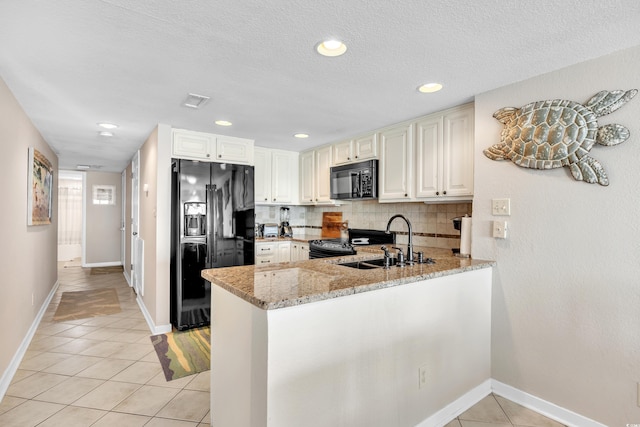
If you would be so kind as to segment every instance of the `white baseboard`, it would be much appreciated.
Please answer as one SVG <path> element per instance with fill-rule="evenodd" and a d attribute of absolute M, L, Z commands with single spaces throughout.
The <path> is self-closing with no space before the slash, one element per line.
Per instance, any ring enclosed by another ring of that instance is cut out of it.
<path fill-rule="evenodd" d="M 147 323 L 152 334 L 153 335 L 163 334 L 168 333 L 172 331 L 172 324 L 156 326 L 151 317 L 140 295 L 138 295 L 136 299 L 137 302 Z"/>
<path fill-rule="evenodd" d="M 512 401 L 536 412 L 570 427 L 607 427 L 607 426 L 549 402 L 510 386 L 495 380 L 491 380 L 491 388 L 494 393 Z"/>
<path fill-rule="evenodd" d="M 107 267 L 116 266 L 122 266 L 122 262 L 120 261 L 115 261 L 113 262 L 92 263 L 88 263 L 82 264 L 82 267 L 87 268 Z"/>
<path fill-rule="evenodd" d="M 124 269 L 123 274 L 127 283 L 129 287 L 132 287 L 131 277 L 127 270 L 125 270 Z"/>
<path fill-rule="evenodd" d="M 485 397 L 491 393 L 491 380 L 489 379 L 480 384 L 443 408 L 428 418 L 424 420 L 415 427 L 441 427 L 445 425 L 473 406 Z"/>
<path fill-rule="evenodd" d="M 45 301 L 43 303 L 35 318 L 8 366 L 0 379 L 0 401 L 2 401 L 17 370 L 30 344 L 41 321 L 59 285 L 59 281 L 56 281 Z"/>

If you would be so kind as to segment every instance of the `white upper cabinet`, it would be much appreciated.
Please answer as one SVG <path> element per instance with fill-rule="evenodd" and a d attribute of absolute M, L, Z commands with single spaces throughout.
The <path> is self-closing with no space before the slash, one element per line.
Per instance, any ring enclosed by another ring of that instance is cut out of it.
<path fill-rule="evenodd" d="M 298 153 L 284 150 L 269 149 L 260 147 L 256 147 L 254 151 L 255 161 L 255 199 L 257 204 L 288 204 L 297 203 L 298 185 Z"/>
<path fill-rule="evenodd" d="M 253 165 L 254 161 L 253 147 L 254 141 L 252 140 L 205 133 L 179 129 L 172 129 L 172 157 L 186 159 L 205 161 L 224 162 Z"/>
<path fill-rule="evenodd" d="M 373 159 L 377 158 L 377 134 L 374 133 L 366 136 L 333 144 L 333 165 L 339 165 L 357 162 L 369 159 Z"/>
<path fill-rule="evenodd" d="M 215 135 L 199 132 L 176 129 L 172 129 L 172 157 L 179 158 L 197 160 L 205 160 L 212 161 L 215 156 Z"/>
<path fill-rule="evenodd" d="M 446 201 L 469 200 L 473 194 L 473 118 L 474 114 L 472 105 L 465 105 L 423 117 L 411 124 L 387 129 L 379 132 L 380 152 L 379 185 L 379 198 L 380 202 L 403 201 Z M 415 135 L 412 135 L 413 126 L 415 126 Z"/>
<path fill-rule="evenodd" d="M 330 170 L 332 158 L 332 146 L 325 146 L 316 150 L 315 163 L 315 174 L 316 178 L 315 187 L 315 203 L 331 203 L 330 194 Z"/>
<path fill-rule="evenodd" d="M 299 190 L 300 204 L 314 204 L 315 198 L 315 151 L 308 151 L 300 154 Z"/>
<path fill-rule="evenodd" d="M 216 160 L 220 162 L 227 162 L 237 164 L 243 164 L 254 165 L 254 160 L 253 156 L 254 152 L 253 141 L 251 140 L 225 136 L 216 136 Z"/>
<path fill-rule="evenodd" d="M 359 161 L 378 158 L 377 143 L 377 133 L 354 139 L 355 160 Z"/>
<path fill-rule="evenodd" d="M 348 140 L 346 141 L 340 142 L 333 145 L 333 165 L 338 165 L 350 163 L 352 161 L 353 153 L 353 140 Z"/>
<path fill-rule="evenodd" d="M 413 196 L 412 192 L 413 170 L 412 164 L 413 142 L 413 124 L 406 124 L 399 126 L 385 129 L 379 133 L 380 151 L 379 173 L 378 180 L 379 201 L 409 201 Z"/>
<path fill-rule="evenodd" d="M 426 198 L 435 200 L 439 199 L 456 200 L 467 199 L 473 195 L 473 106 L 466 105 L 461 107 L 454 108 L 435 115 L 431 115 L 417 122 L 416 155 L 417 172 L 416 177 L 416 197 L 420 199 Z"/>
<path fill-rule="evenodd" d="M 416 152 L 416 197 L 434 197 L 440 194 L 442 183 L 442 146 L 443 124 L 442 116 L 436 116 L 423 119 L 416 123 L 416 140 L 415 144 Z"/>
<path fill-rule="evenodd" d="M 444 116 L 443 155 L 443 192 L 449 197 L 468 197 L 473 195 L 474 159 L 473 155 L 474 143 L 474 109 L 471 104 L 463 108 L 451 111 Z"/>
<path fill-rule="evenodd" d="M 300 179 L 299 183 L 300 193 L 300 204 L 333 204 L 336 202 L 330 199 L 330 170 L 332 159 L 332 145 L 327 145 L 314 150 L 300 153 Z"/>

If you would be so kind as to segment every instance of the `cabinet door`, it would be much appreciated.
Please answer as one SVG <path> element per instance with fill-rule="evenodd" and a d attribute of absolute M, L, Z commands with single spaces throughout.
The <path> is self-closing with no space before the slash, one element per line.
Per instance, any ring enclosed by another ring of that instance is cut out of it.
<path fill-rule="evenodd" d="M 469 196 L 473 194 L 473 119 L 474 113 L 472 105 L 447 113 L 444 117 L 443 152 L 443 191 L 448 196 Z"/>
<path fill-rule="evenodd" d="M 435 197 L 441 194 L 442 190 L 442 147 L 443 123 L 442 116 L 436 116 L 417 122 L 416 127 L 416 197 Z"/>
<path fill-rule="evenodd" d="M 411 192 L 412 190 L 411 178 L 413 172 L 411 162 L 413 140 L 412 129 L 412 125 L 405 125 L 400 127 L 392 128 L 380 132 L 379 137 L 381 157 L 379 175 L 379 200 L 409 200 L 412 196 Z"/>
<path fill-rule="evenodd" d="M 253 141 L 239 138 L 221 136 L 216 137 L 216 152 L 217 150 L 216 160 L 222 162 L 253 165 Z"/>
<path fill-rule="evenodd" d="M 278 262 L 290 262 L 291 260 L 291 243 L 289 242 L 279 242 L 278 245 L 277 252 L 278 250 L 277 258 Z"/>
<path fill-rule="evenodd" d="M 314 193 L 315 183 L 315 175 L 314 171 L 315 167 L 315 151 L 309 151 L 300 154 L 300 167 L 299 180 L 300 202 L 303 204 L 313 204 L 315 197 Z"/>
<path fill-rule="evenodd" d="M 271 189 L 271 181 L 272 171 L 271 152 L 267 149 L 259 147 L 255 147 L 254 151 L 255 169 L 254 175 L 255 201 L 258 204 L 263 204 L 268 203 L 272 200 Z"/>
<path fill-rule="evenodd" d="M 272 160 L 271 173 L 271 189 L 272 201 L 281 204 L 288 204 L 294 202 L 294 193 L 297 189 L 297 184 L 298 180 L 297 173 L 297 166 L 298 162 L 297 153 L 280 150 L 272 150 L 271 155 Z"/>
<path fill-rule="evenodd" d="M 357 161 L 369 159 L 374 159 L 378 157 L 377 146 L 377 134 L 373 134 L 364 137 L 358 138 L 354 140 L 354 144 L 355 160 Z"/>
<path fill-rule="evenodd" d="M 215 138 L 213 135 L 199 132 L 188 131 L 179 129 L 173 129 L 172 134 L 172 156 L 175 158 L 198 160 L 214 160 L 211 158 L 215 147 Z"/>
<path fill-rule="evenodd" d="M 309 260 L 309 244 L 307 243 L 299 243 L 298 246 L 297 259 L 300 260 Z"/>
<path fill-rule="evenodd" d="M 327 146 L 316 150 L 315 172 L 316 182 L 315 201 L 319 203 L 330 203 L 330 171 L 332 156 L 332 146 Z"/>
<path fill-rule="evenodd" d="M 333 165 L 338 165 L 350 163 L 353 159 L 352 146 L 353 145 L 351 140 L 347 140 L 333 145 Z"/>

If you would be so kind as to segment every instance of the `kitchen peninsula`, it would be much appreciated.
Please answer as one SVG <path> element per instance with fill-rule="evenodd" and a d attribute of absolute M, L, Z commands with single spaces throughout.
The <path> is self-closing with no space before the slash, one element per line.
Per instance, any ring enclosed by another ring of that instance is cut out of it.
<path fill-rule="evenodd" d="M 490 322 L 492 262 L 454 257 L 449 249 L 415 248 L 436 261 L 432 264 L 362 270 L 339 265 L 343 262 L 381 258 L 380 247 L 363 247 L 354 256 L 309 260 L 263 266 L 243 266 L 203 271 L 203 277 L 212 282 L 212 364 L 211 405 L 213 426 L 265 427 L 322 426 L 436 426 L 449 420 L 487 394 L 490 375 Z"/>

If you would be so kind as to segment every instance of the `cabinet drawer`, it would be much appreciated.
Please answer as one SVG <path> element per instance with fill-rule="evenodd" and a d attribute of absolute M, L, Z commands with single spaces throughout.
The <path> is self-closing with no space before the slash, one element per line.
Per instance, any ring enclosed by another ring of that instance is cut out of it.
<path fill-rule="evenodd" d="M 256 256 L 256 260 L 255 261 L 256 265 L 263 265 L 276 263 L 276 254 L 272 254 L 270 255 L 264 255 Z"/>
<path fill-rule="evenodd" d="M 276 254 L 277 251 L 276 246 L 277 248 L 276 243 L 260 243 L 262 244 L 257 244 L 255 248 L 256 254 L 256 256 L 260 256 L 267 255 Z"/>

